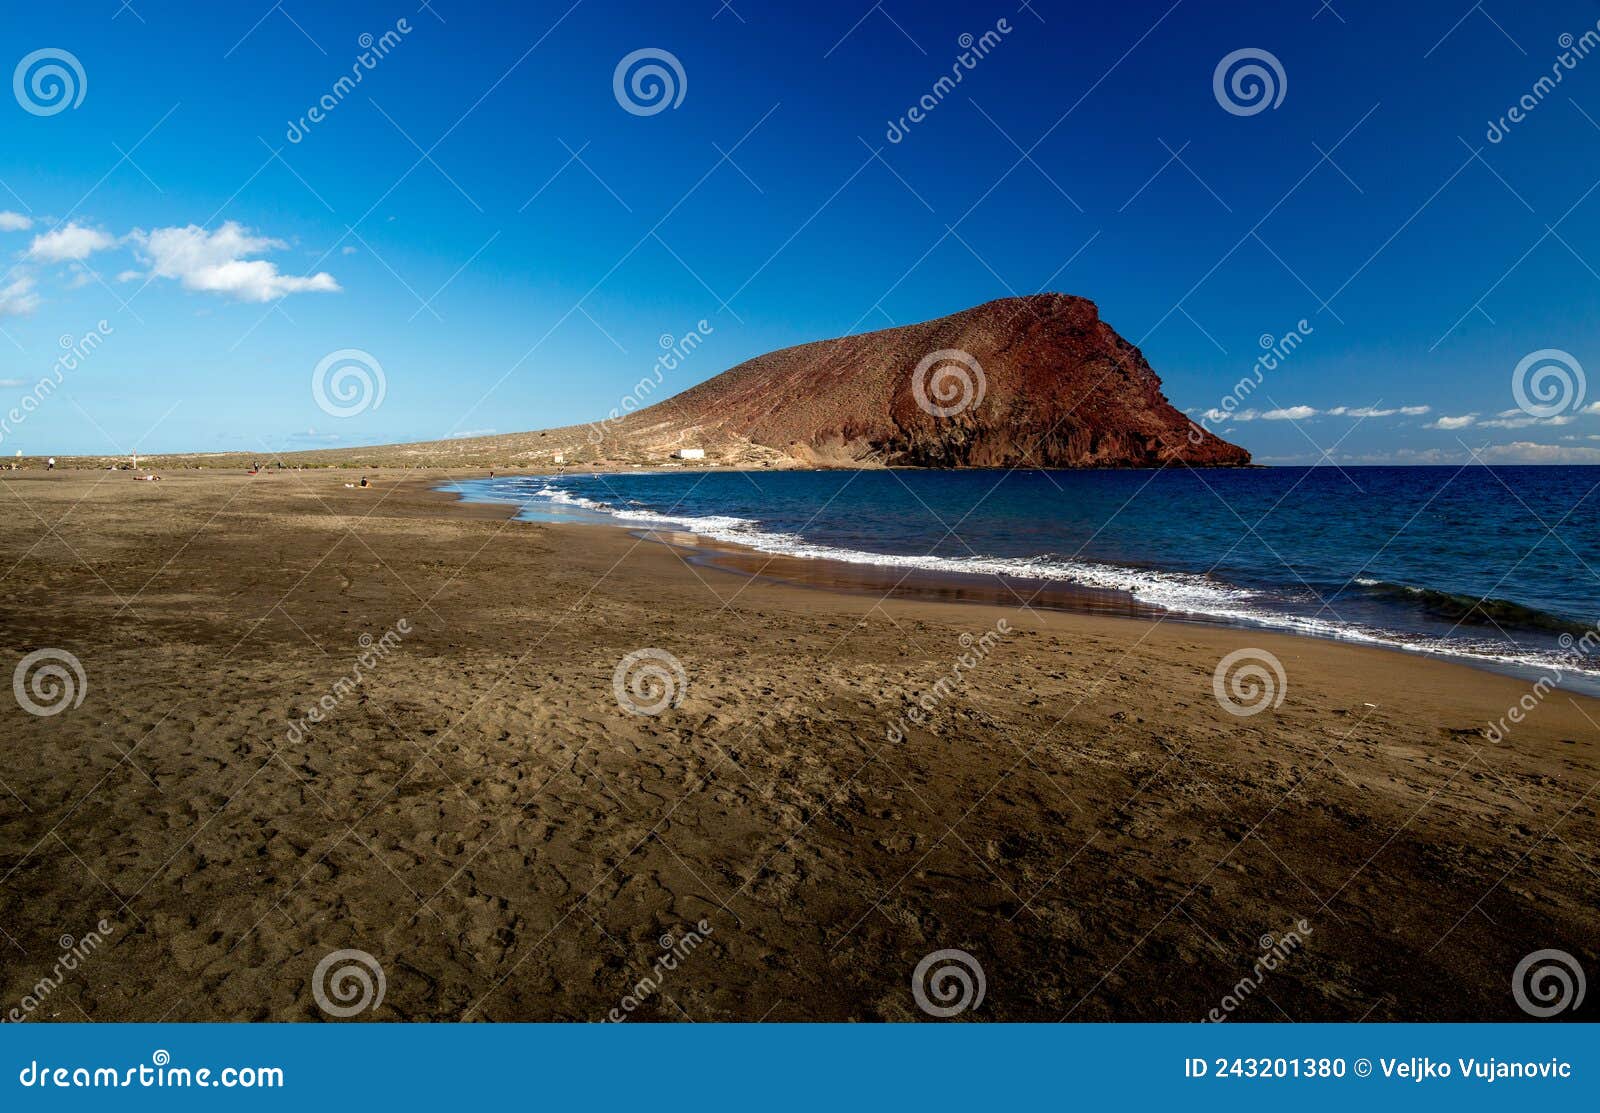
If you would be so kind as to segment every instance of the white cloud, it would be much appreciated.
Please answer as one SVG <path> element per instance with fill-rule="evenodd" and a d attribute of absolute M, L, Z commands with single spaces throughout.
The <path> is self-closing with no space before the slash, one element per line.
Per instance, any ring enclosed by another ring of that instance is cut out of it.
<path fill-rule="evenodd" d="M 1518 410 L 1502 411 L 1501 417 L 1479 423 L 1482 427 L 1489 428 L 1518 429 L 1536 425 L 1551 426 L 1560 426 L 1572 423 L 1577 418 L 1574 414 L 1560 415 L 1544 418 L 1537 418 L 1526 414 Z"/>
<path fill-rule="evenodd" d="M 11 232 L 28 230 L 34 225 L 31 218 L 13 211 L 0 211 L 0 231 Z"/>
<path fill-rule="evenodd" d="M 1426 428 L 1445 430 L 1453 430 L 1465 428 L 1476 423 L 1478 414 L 1468 414 L 1457 416 L 1448 416 L 1442 415 L 1434 421 L 1427 424 Z"/>
<path fill-rule="evenodd" d="M 145 277 L 143 273 L 137 270 L 130 270 L 121 271 L 116 277 L 117 283 L 127 283 Z"/>
<path fill-rule="evenodd" d="M 9 389 L 21 387 L 27 385 L 26 381 L 21 379 L 0 379 L 0 389 Z"/>
<path fill-rule="evenodd" d="M 35 237 L 28 251 L 29 257 L 42 262 L 80 261 L 97 251 L 108 249 L 115 244 L 115 239 L 105 232 L 72 222 Z"/>
<path fill-rule="evenodd" d="M 1417 416 L 1431 412 L 1431 407 L 1424 405 L 1383 408 L 1372 406 L 1355 406 L 1341 405 L 1325 410 L 1302 404 L 1268 410 L 1259 414 L 1254 411 L 1245 411 L 1232 415 L 1234 420 L 1247 421 L 1258 417 L 1263 420 L 1280 420 L 1301 421 L 1321 415 L 1362 419 L 1391 417 L 1396 415 Z M 1212 410 L 1207 412 L 1206 419 L 1215 421 L 1224 419 L 1220 411 Z"/>
<path fill-rule="evenodd" d="M 1600 448 L 1538 444 L 1531 442 L 1515 442 L 1510 444 L 1488 446 L 1478 453 L 1478 458 L 1494 462 L 1538 464 L 1585 464 L 1600 463 Z"/>
<path fill-rule="evenodd" d="M 1424 405 L 1380 409 L 1374 406 L 1353 407 L 1341 406 L 1325 411 L 1329 416 L 1345 416 L 1359 418 L 1376 418 L 1393 416 L 1397 414 L 1407 416 L 1417 416 L 1429 413 L 1432 407 Z"/>
<path fill-rule="evenodd" d="M 1419 449 L 1405 448 L 1373 453 L 1337 453 L 1328 458 L 1332 463 L 1343 465 L 1386 465 L 1399 464 L 1432 465 L 1517 464 L 1600 464 L 1600 447 L 1543 444 L 1532 442 L 1514 442 L 1509 444 L 1483 446 L 1475 452 L 1461 447 Z M 1303 453 L 1289 456 L 1256 456 L 1257 463 L 1268 464 L 1321 465 L 1323 460 L 1312 454 Z"/>
<path fill-rule="evenodd" d="M 1375 464 L 1379 465 L 1401 463 L 1425 465 L 1464 464 L 1472 461 L 1471 455 L 1464 450 L 1435 448 L 1423 450 L 1404 448 L 1386 453 L 1370 453 L 1357 456 L 1343 455 L 1338 462 L 1354 464 Z"/>
<path fill-rule="evenodd" d="M 186 289 L 222 294 L 246 302 L 269 302 L 297 292 L 338 292 L 341 288 L 332 275 L 324 272 L 304 277 L 282 275 L 274 262 L 246 258 L 289 246 L 282 241 L 258 235 L 231 220 L 212 233 L 196 225 L 133 232 L 131 237 L 154 276 L 180 280 Z"/>
<path fill-rule="evenodd" d="M 34 290 L 35 282 L 31 276 L 21 275 L 8 285 L 0 287 L 0 317 L 9 316 L 20 316 L 32 313 L 39 306 L 40 300 Z"/>

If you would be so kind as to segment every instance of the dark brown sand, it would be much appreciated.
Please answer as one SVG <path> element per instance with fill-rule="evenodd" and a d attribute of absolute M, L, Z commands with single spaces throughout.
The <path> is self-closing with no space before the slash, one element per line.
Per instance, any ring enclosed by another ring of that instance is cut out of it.
<path fill-rule="evenodd" d="M 83 666 L 82 704 L 38 717 L 7 693 L 0 712 L 0 1007 L 39 1020 L 323 1020 L 311 983 L 318 962 L 337 949 L 365 950 L 384 971 L 385 998 L 359 1015 L 380 1020 L 600 1020 L 632 998 L 631 1020 L 925 1020 L 911 992 L 912 969 L 930 952 L 958 947 L 981 965 L 987 990 L 968 1020 L 1200 1020 L 1232 995 L 1238 1020 L 1520 1020 L 1511 972 L 1529 951 L 1560 947 L 1600 974 L 1596 800 L 1600 704 L 1552 692 L 1497 744 L 1483 732 L 1529 691 L 1527 682 L 1404 654 L 1188 624 L 775 584 L 759 559 L 730 572 L 618 529 L 514 523 L 387 472 L 371 491 L 345 488 L 353 476 L 322 471 L 262 475 L 180 473 L 148 485 L 121 473 L 0 475 L 0 641 L 5 677 L 37 649 L 69 651 Z M 1217 661 L 1242 647 L 1274 653 L 1288 676 L 1283 704 L 1246 718 L 1226 713 L 1211 689 Z M 612 688 L 618 661 L 644 647 L 672 653 L 688 677 L 680 704 L 652 717 L 627 714 Z M 1000 619 L 1013 627 L 914 724 L 908 713 Z M 57 959 L 105 920 L 106 943 L 55 981 Z M 364 643 L 410 627 L 354 682 Z M 1264 937 L 1300 941 L 1256 979 Z M 658 960 L 691 929 L 704 941 L 662 973 Z M 334 704 L 322 723 L 291 730 L 324 695 Z"/>

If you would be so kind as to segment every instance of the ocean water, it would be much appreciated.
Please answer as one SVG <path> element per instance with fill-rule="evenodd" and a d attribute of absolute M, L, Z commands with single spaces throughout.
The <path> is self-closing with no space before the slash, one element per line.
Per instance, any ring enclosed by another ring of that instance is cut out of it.
<path fill-rule="evenodd" d="M 1560 674 L 1564 687 L 1600 692 L 1600 656 L 1584 653 L 1583 635 L 1600 624 L 1600 468 L 1592 467 L 1322 467 L 1203 471 L 981 471 L 667 472 L 498 478 L 454 485 L 467 498 L 517 502 L 523 517 L 680 530 L 769 553 L 930 573 L 997 575 L 1020 585 L 1058 583 L 1123 595 L 1138 604 L 1187 619 L 1268 628 L 1449 656 L 1522 675 Z"/>

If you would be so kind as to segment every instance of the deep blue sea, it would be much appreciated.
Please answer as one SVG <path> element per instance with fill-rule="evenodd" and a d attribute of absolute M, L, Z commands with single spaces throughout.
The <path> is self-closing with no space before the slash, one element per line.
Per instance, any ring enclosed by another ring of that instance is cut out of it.
<path fill-rule="evenodd" d="M 1004 577 L 1022 584 L 1056 583 L 1121 594 L 1140 604 L 1193 619 L 1256 626 L 1457 657 L 1523 674 L 1559 669 L 1570 685 L 1593 690 L 1600 675 L 1600 657 L 1584 656 L 1576 642 L 1600 620 L 1600 467 L 1478 467 L 1474 466 L 1125 471 L 901 471 L 580 473 L 473 481 L 455 487 L 466 497 L 516 501 L 527 518 L 589 521 L 683 531 L 768 552 L 863 565 Z"/>

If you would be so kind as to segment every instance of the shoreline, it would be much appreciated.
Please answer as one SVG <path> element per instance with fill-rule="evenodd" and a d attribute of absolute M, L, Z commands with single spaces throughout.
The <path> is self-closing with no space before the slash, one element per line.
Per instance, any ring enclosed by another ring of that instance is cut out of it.
<path fill-rule="evenodd" d="M 173 474 L 157 485 L 107 473 L 0 476 L 19 512 L 0 533 L 9 599 L 0 612 L 0 666 L 10 671 L 42 648 L 70 653 L 83 668 L 82 703 L 48 716 L 3 710 L 15 753 L 0 794 L 0 867 L 15 914 L 5 927 L 21 949 L 0 971 L 0 993 L 17 1001 L 47 972 L 61 936 L 107 920 L 114 929 L 91 971 L 59 988 L 31 1020 L 317 1020 L 310 973 L 335 948 L 371 953 L 388 977 L 379 1021 L 594 1020 L 606 1017 L 686 924 L 714 925 L 692 968 L 632 1013 L 633 1020 L 915 1021 L 905 982 L 928 953 L 955 947 L 979 959 L 989 983 L 981 1020 L 1198 1020 L 1218 1005 L 1259 953 L 1259 938 L 1306 920 L 1306 945 L 1230 1017 L 1239 1020 L 1518 1020 L 1509 974 L 1531 949 L 1557 947 L 1589 960 L 1595 942 L 1588 862 L 1600 840 L 1600 702 L 1554 692 L 1496 738 L 1492 729 L 1531 689 L 1510 677 L 1318 639 L 1176 622 L 810 589 L 703 562 L 627 530 L 510 521 L 511 507 L 463 503 L 430 475 L 385 474 L 363 491 L 355 473 Z M 1243 649 L 1275 655 L 1284 681 L 1259 707 L 1217 685 L 1218 665 Z M 628 710 L 625 663 L 648 650 L 682 668 L 671 699 L 647 715 Z"/>
<path fill-rule="evenodd" d="M 1600 675 L 1525 662 L 1491 660 L 1467 653 L 1290 628 L 1268 622 L 1171 609 L 1140 601 L 1125 590 L 1093 587 L 1063 580 L 924 569 L 896 562 L 890 553 L 884 564 L 862 564 L 824 557 L 804 557 L 776 553 L 697 533 L 688 528 L 653 527 L 616 520 L 563 520 L 555 514 L 541 519 L 518 519 L 521 503 L 478 499 L 435 485 L 431 489 L 463 506 L 494 507 L 497 517 L 571 527 L 605 527 L 674 547 L 694 563 L 734 575 L 757 576 L 786 587 L 927 602 L 940 601 L 969 605 L 1011 606 L 1070 614 L 1112 616 L 1159 624 L 1168 622 L 1301 639 L 1469 668 L 1474 672 L 1513 679 L 1525 685 L 1551 681 L 1560 691 L 1600 701 Z M 487 474 L 451 477 L 447 482 L 490 478 Z M 629 470 L 617 473 L 600 470 L 599 474 L 646 474 Z M 572 469 L 587 474 L 597 474 L 593 469 Z M 534 476 L 560 475 L 535 471 Z"/>

